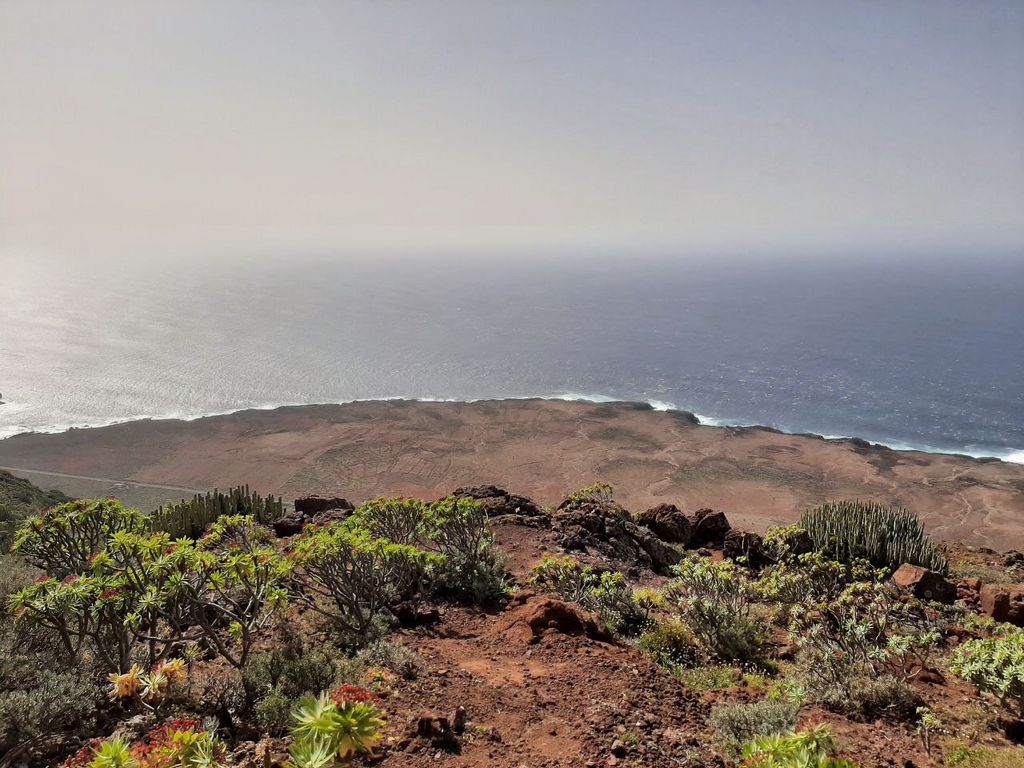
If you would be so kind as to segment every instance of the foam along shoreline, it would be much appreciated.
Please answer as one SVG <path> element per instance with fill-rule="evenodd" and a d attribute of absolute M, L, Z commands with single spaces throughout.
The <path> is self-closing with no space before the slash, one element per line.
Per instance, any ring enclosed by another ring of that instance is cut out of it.
<path fill-rule="evenodd" d="M 854 436 L 817 433 L 812 431 L 792 431 L 742 420 L 713 417 L 680 408 L 670 402 L 653 399 L 643 400 L 624 400 L 609 396 L 571 393 L 547 395 L 473 398 L 469 399 L 430 397 L 394 396 L 352 399 L 328 403 L 271 403 L 197 414 L 170 412 L 163 414 L 150 414 L 90 423 L 85 422 L 32 428 L 26 427 L 0 427 L 0 441 L 23 434 L 57 434 L 75 430 L 96 429 L 138 422 L 171 421 L 192 422 L 209 418 L 241 414 L 252 411 L 272 411 L 280 409 L 381 402 L 440 403 L 459 403 L 468 404 L 498 402 L 537 401 L 560 401 L 647 408 L 653 411 L 674 413 L 703 426 L 738 429 L 751 429 L 836 442 L 849 442 L 855 445 L 894 451 L 958 457 L 986 462 L 997 461 L 1014 464 L 1024 464 L 1024 449 L 1006 449 L 1001 451 L 975 452 L 941 449 L 929 446 L 870 440 Z M 8 400 L 0 404 L 9 407 L 18 405 Z"/>

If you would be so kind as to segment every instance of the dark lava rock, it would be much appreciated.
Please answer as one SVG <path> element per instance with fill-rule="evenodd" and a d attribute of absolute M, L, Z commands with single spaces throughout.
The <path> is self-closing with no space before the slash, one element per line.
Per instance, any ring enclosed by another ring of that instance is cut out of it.
<path fill-rule="evenodd" d="M 664 541 L 680 544 L 686 546 L 689 542 L 692 534 L 690 521 L 680 509 L 672 504 L 660 504 L 643 512 L 637 517 L 637 522 L 649 529 Z"/>
<path fill-rule="evenodd" d="M 613 502 L 582 504 L 558 511 L 552 521 L 552 528 L 560 544 L 567 550 L 593 551 L 628 565 L 639 565 L 664 574 L 682 558 L 680 554 L 646 528 L 635 523 L 621 506 Z"/>
<path fill-rule="evenodd" d="M 904 562 L 892 575 L 892 581 L 899 586 L 909 590 L 918 598 L 949 604 L 953 603 L 957 598 L 957 588 L 941 575 L 926 568 L 910 564 Z"/>
<path fill-rule="evenodd" d="M 690 518 L 692 532 L 689 544 L 690 548 L 711 547 L 722 547 L 726 536 L 731 529 L 728 519 L 724 513 L 715 511 L 708 508 L 704 508 L 696 511 Z"/>
<path fill-rule="evenodd" d="M 334 522 L 346 519 L 352 514 L 353 510 L 348 508 L 332 508 L 319 513 L 313 516 L 312 522 L 317 525 L 327 525 Z"/>
<path fill-rule="evenodd" d="M 341 509 L 351 511 L 355 509 L 354 505 L 346 499 L 338 497 L 323 497 L 316 495 L 300 498 L 295 500 L 294 505 L 295 510 L 302 513 L 313 516 L 331 510 L 336 510 Z"/>
<path fill-rule="evenodd" d="M 541 529 L 547 528 L 550 524 L 550 517 L 546 515 L 527 516 L 516 514 L 508 514 L 504 515 L 498 515 L 490 518 L 491 525 L 511 525 Z"/>
<path fill-rule="evenodd" d="M 805 529 L 795 525 L 782 529 L 786 532 L 778 536 L 778 541 L 782 542 L 791 555 L 805 555 L 810 552 L 814 552 L 814 541 Z"/>
<path fill-rule="evenodd" d="M 451 494 L 457 498 L 473 498 L 480 502 L 489 517 L 504 515 L 539 516 L 544 514 L 542 508 L 530 498 L 510 493 L 506 490 L 493 485 L 459 487 Z"/>
<path fill-rule="evenodd" d="M 345 499 L 339 498 L 332 498 L 328 499 L 315 496 L 295 500 L 295 509 L 287 511 L 276 521 L 271 526 L 277 536 L 281 538 L 295 535 L 301 532 L 304 527 L 309 524 L 324 525 L 347 518 L 354 509 L 353 505 Z"/>
<path fill-rule="evenodd" d="M 448 717 L 430 714 L 425 714 L 416 719 L 415 733 L 418 738 L 428 740 L 432 748 L 451 753 L 458 754 L 461 750 L 460 741 Z"/>
<path fill-rule="evenodd" d="M 402 628 L 408 628 L 435 624 L 440 621 L 441 615 L 437 607 L 425 606 L 409 601 L 405 601 L 396 605 L 391 611 Z"/>
<path fill-rule="evenodd" d="M 1024 553 L 1014 550 L 1010 550 L 1003 556 L 1003 565 L 1009 567 L 1015 566 L 1024 563 Z"/>
<path fill-rule="evenodd" d="M 311 518 L 304 513 L 294 510 L 290 510 L 284 513 L 282 517 L 272 523 L 272 528 L 275 534 L 279 537 L 288 537 L 299 534 L 305 525 L 311 522 Z"/>
<path fill-rule="evenodd" d="M 753 532 L 732 529 L 726 533 L 723 543 L 723 556 L 737 562 L 741 562 L 754 569 L 759 569 L 771 563 L 771 558 L 766 555 L 762 536 Z"/>

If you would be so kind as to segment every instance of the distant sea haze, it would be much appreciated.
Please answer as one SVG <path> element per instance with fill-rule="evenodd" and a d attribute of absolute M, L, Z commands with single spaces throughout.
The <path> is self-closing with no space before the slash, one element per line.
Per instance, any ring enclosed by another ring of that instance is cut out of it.
<path fill-rule="evenodd" d="M 550 259 L 482 255 L 474 259 L 269 256 L 207 260 L 155 258 L 97 264 L 0 253 L 0 436 L 105 424 L 145 417 L 193 417 L 254 407 L 401 397 L 450 400 L 543 397 L 646 401 L 658 408 L 690 410 L 712 424 L 761 424 L 787 431 L 858 437 L 892 446 L 1024 460 L 1024 258 L 1018 256 L 897 259 L 882 256 L 768 261 L 617 257 Z"/>

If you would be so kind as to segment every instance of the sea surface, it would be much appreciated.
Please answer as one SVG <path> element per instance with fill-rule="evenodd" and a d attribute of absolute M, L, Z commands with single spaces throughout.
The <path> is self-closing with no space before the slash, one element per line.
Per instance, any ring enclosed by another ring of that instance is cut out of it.
<path fill-rule="evenodd" d="M 542 396 L 602 400 L 646 400 L 657 408 L 688 410 L 711 424 L 762 424 L 788 431 L 859 437 L 895 447 L 966 453 L 1024 462 L 1024 257 L 834 255 L 817 258 L 697 258 L 677 256 L 472 254 L 456 257 L 267 252 L 203 257 L 141 254 L 130 260 L 59 259 L 7 252 L 0 260 L 0 436 L 153 417 L 193 417 L 254 407 L 400 397 L 449 400 Z"/>

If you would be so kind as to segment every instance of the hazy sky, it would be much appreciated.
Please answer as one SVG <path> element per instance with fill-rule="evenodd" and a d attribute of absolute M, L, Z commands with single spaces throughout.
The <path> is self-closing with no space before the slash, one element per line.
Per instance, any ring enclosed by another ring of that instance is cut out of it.
<path fill-rule="evenodd" d="M 480 0 L 199 2 L 0 0 L 0 247 L 75 252 L 110 245 L 424 245 L 454 247 L 545 245 L 666 247 L 683 249 L 1024 248 L 1024 1 L 876 0 L 603 2 Z"/>

